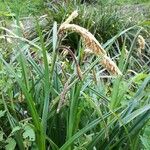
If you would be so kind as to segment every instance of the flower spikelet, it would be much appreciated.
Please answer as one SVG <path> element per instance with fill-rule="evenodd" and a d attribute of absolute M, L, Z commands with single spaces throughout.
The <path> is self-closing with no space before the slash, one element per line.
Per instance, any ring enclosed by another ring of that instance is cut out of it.
<path fill-rule="evenodd" d="M 106 52 L 101 45 L 94 36 L 95 35 L 93 35 L 86 29 L 78 25 L 74 24 L 70 24 L 71 21 L 76 17 L 77 17 L 77 13 L 76 11 L 72 13 L 64 23 L 62 23 L 58 31 L 59 35 L 60 34 L 63 32 L 68 31 L 72 31 L 77 33 L 81 36 L 83 43 L 85 47 L 85 49 L 87 49 L 89 50 L 97 56 L 101 57 L 101 61 L 100 62 L 103 67 L 107 69 L 107 71 L 114 75 L 122 75 L 121 71 L 119 69 L 115 63 L 111 60 L 112 59 L 108 57 Z"/>

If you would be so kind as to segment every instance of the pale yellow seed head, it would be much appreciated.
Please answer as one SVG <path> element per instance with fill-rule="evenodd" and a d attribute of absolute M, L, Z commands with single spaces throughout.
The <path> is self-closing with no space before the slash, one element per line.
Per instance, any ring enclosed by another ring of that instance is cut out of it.
<path fill-rule="evenodd" d="M 78 16 L 78 11 L 76 10 L 73 12 L 72 13 L 66 20 L 66 21 L 61 24 L 60 29 L 66 24 L 68 24 L 74 19 Z"/>
<path fill-rule="evenodd" d="M 107 56 L 105 55 L 100 62 L 105 69 L 106 67 L 106 70 L 110 73 L 114 75 L 122 75 L 121 71 L 119 69 L 115 63 Z"/>
<path fill-rule="evenodd" d="M 87 49 L 91 49 L 89 50 L 93 51 L 94 54 L 99 55 L 104 55 L 102 54 L 106 55 L 106 52 L 99 43 L 93 35 L 86 29 L 78 25 L 74 24 L 64 24 L 60 26 L 59 31 L 60 32 L 69 31 L 73 31 L 79 34 L 81 35 L 79 36 L 81 36 L 86 48 Z"/>
<path fill-rule="evenodd" d="M 145 40 L 140 34 L 137 39 L 138 45 L 139 45 L 139 49 L 143 50 L 144 48 L 145 50 Z"/>
<path fill-rule="evenodd" d="M 69 24 L 76 16 L 77 18 L 78 13 L 76 11 L 72 13 L 64 23 L 63 22 L 59 29 L 59 35 L 61 32 L 68 31 L 73 31 L 77 33 L 81 36 L 86 49 L 90 50 L 90 51 L 96 55 L 101 57 L 102 58 L 101 62 L 102 66 L 106 68 L 108 71 L 109 72 L 114 75 L 122 75 L 121 71 L 119 69 L 115 63 L 107 56 L 106 52 L 101 45 L 91 33 L 86 29 L 78 25 L 74 24 Z"/>

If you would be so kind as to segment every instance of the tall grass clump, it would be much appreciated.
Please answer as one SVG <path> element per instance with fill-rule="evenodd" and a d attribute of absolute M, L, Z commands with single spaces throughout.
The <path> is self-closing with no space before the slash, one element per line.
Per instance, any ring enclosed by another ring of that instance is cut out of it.
<path fill-rule="evenodd" d="M 91 19 L 84 27 L 83 22 L 87 21 L 82 18 L 82 22 L 76 22 L 82 15 L 79 9 L 79 16 L 77 10 L 71 15 L 73 7 L 69 10 L 69 14 L 63 12 L 63 16 L 55 15 L 60 18 L 50 20 L 51 24 L 46 28 L 42 28 L 38 18 L 35 18 L 36 22 L 34 36 L 29 38 L 24 35 L 22 30 L 20 21 L 21 19 L 16 11 L 16 18 L 13 18 L 16 24 L 15 32 L 4 26 L 0 26 L 0 42 L 4 44 L 0 47 L 0 149 L 38 149 L 43 150 L 47 149 L 58 150 L 70 150 L 85 149 L 89 150 L 110 149 L 142 149 L 145 138 L 145 131 L 147 131 L 147 124 L 149 123 L 150 109 L 150 98 L 149 94 L 150 90 L 150 77 L 148 65 L 149 61 L 142 61 L 149 56 L 149 45 L 144 39 L 142 35 L 148 35 L 146 29 L 138 25 L 135 25 L 128 28 L 117 30 L 117 33 L 108 38 L 105 42 L 100 43 L 96 35 L 90 27 L 93 26 Z M 59 8 L 53 8 L 57 12 Z M 60 12 L 63 10 L 61 6 Z"/>

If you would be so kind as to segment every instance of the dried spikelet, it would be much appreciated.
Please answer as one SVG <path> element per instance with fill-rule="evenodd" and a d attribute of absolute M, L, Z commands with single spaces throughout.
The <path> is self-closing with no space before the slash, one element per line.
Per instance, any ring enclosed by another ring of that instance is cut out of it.
<path fill-rule="evenodd" d="M 106 52 L 99 43 L 96 39 L 88 30 L 84 28 L 79 26 L 80 25 L 70 24 L 66 24 L 62 23 L 64 24 L 60 26 L 59 31 L 60 32 L 67 31 L 67 30 L 69 31 L 73 31 L 79 34 L 81 35 L 79 36 L 81 36 L 86 48 L 86 49 L 90 49 L 91 51 L 97 55 L 106 55 Z"/>
<path fill-rule="evenodd" d="M 67 56 L 69 52 L 65 49 L 61 52 L 61 53 L 63 57 L 66 57 Z"/>
<path fill-rule="evenodd" d="M 75 13 L 72 13 L 64 23 L 60 26 L 59 31 L 59 35 L 61 32 L 68 31 L 73 31 L 79 34 L 82 38 L 83 42 L 85 45 L 86 49 L 87 49 L 91 50 L 94 54 L 101 57 L 102 58 L 101 62 L 102 66 L 106 68 L 111 74 L 115 75 L 119 75 L 123 74 L 121 72 L 114 62 L 107 56 L 106 52 L 100 44 L 92 34 L 86 29 L 78 25 L 74 24 L 69 24 L 68 22 L 72 21 L 77 15 L 72 15 Z"/>
<path fill-rule="evenodd" d="M 82 72 L 78 63 L 76 67 L 77 67 L 77 73 L 80 80 L 82 80 Z"/>
<path fill-rule="evenodd" d="M 89 54 L 93 53 L 90 49 L 86 48 L 84 51 L 84 53 Z"/>
<path fill-rule="evenodd" d="M 67 18 L 65 22 L 63 22 L 61 26 L 63 26 L 65 24 L 69 24 L 72 20 L 78 16 L 78 13 L 76 9 L 73 13 L 72 11 L 72 14 Z M 60 28 L 61 28 L 61 27 L 60 26 Z"/>
<path fill-rule="evenodd" d="M 103 67 L 107 69 L 107 71 L 114 75 L 122 75 L 121 71 L 119 69 L 116 65 L 109 57 L 105 55 L 102 59 L 100 63 L 101 63 Z"/>
<path fill-rule="evenodd" d="M 125 46 L 125 57 L 127 57 L 129 53 L 127 49 L 127 46 Z"/>
<path fill-rule="evenodd" d="M 138 49 L 141 50 L 145 49 L 145 40 L 140 34 L 137 39 L 137 40 L 139 47 Z"/>
<path fill-rule="evenodd" d="M 61 98 L 58 105 L 57 110 L 57 112 L 58 114 L 61 108 L 64 104 L 66 100 L 66 98 L 65 98 L 67 91 L 68 93 L 68 88 L 70 81 L 71 78 L 69 78 L 66 83 L 65 82 L 64 88 L 60 95 L 60 99 Z"/>

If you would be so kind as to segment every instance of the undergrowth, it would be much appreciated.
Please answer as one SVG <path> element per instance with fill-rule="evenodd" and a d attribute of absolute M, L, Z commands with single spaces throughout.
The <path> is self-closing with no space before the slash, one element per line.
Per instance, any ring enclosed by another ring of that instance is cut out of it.
<path fill-rule="evenodd" d="M 38 149 L 43 150 L 47 149 L 58 150 L 80 150 L 119 149 L 129 149 L 133 150 L 149 148 L 148 139 L 149 126 L 150 108 L 150 72 L 149 68 L 150 62 L 150 45 L 146 39 L 149 37 L 148 24 L 142 21 L 136 24 L 127 24 L 126 20 L 121 20 L 116 11 L 110 8 L 110 12 L 104 8 L 99 10 L 96 8 L 92 9 L 91 5 L 88 6 L 84 4 L 79 7 L 78 3 L 67 5 L 64 2 L 62 5 L 49 3 L 47 10 L 48 14 L 46 17 L 49 22 L 46 27 L 42 27 L 37 16 L 35 19 L 35 26 L 32 32 L 34 36 L 29 37 L 24 35 L 24 31 L 21 26 L 21 17 L 18 13 L 19 9 L 14 9 L 15 16 L 12 20 L 14 21 L 16 26 L 13 31 L 7 26 L 0 26 L 0 121 L 0 149 Z M 64 22 L 70 13 L 78 8 L 79 13 L 79 17 L 72 22 L 89 30 L 96 37 L 108 54 L 117 65 L 121 71 L 123 75 L 115 77 L 109 74 L 100 64 L 101 57 L 96 57 L 92 54 L 89 55 L 85 53 L 83 44 L 80 36 L 72 32 L 67 32 L 60 35 L 58 31 L 60 24 Z M 139 51 L 138 35 L 142 35 L 145 39 L 145 47 Z"/>

